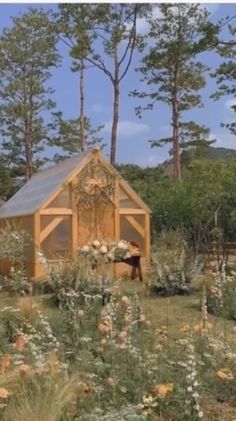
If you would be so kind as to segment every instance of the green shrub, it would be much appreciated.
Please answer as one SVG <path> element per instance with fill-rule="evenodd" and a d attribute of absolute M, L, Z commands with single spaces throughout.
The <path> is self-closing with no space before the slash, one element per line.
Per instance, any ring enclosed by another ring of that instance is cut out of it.
<path fill-rule="evenodd" d="M 150 268 L 148 275 L 150 276 L 151 290 L 159 294 L 163 295 L 184 294 L 189 293 L 191 280 L 194 274 L 201 269 L 201 264 L 199 259 L 194 258 L 181 232 L 179 231 L 163 231 L 157 239 L 156 244 L 153 249 Z"/>

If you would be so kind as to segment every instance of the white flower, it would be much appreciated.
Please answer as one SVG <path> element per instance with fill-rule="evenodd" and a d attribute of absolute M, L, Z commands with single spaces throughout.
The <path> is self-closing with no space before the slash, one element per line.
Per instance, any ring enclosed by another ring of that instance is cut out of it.
<path fill-rule="evenodd" d="M 103 247 L 102 245 L 100 249 L 101 253 L 106 254 L 108 250 L 107 251 L 107 247 L 103 245 Z"/>
<path fill-rule="evenodd" d="M 124 258 L 129 259 L 127 258 L 131 258 L 131 253 L 128 251 L 124 256 Z"/>
<path fill-rule="evenodd" d="M 88 253 L 90 251 L 90 247 L 88 245 L 84 245 L 81 249 L 82 252 L 84 253 Z"/>
<path fill-rule="evenodd" d="M 201 411 L 198 412 L 198 417 L 201 418 L 203 417 L 203 412 Z"/>
<path fill-rule="evenodd" d="M 192 386 L 188 386 L 187 389 L 188 392 L 192 392 L 193 389 Z"/>
<path fill-rule="evenodd" d="M 128 250 L 129 248 L 129 247 L 125 242 L 121 240 L 121 241 L 118 242 L 117 247 L 124 250 Z"/>
<path fill-rule="evenodd" d="M 100 247 L 100 242 L 98 240 L 94 240 L 93 242 L 93 246 L 97 248 Z"/>

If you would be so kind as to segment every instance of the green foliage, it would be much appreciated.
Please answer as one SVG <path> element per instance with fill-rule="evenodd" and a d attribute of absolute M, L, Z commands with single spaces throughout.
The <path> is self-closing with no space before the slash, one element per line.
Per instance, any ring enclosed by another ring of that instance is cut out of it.
<path fill-rule="evenodd" d="M 74 154 L 81 152 L 81 137 L 80 122 L 80 118 L 76 119 L 64 120 L 62 113 L 54 113 L 54 120 L 52 124 L 52 129 L 57 133 L 51 137 L 49 143 L 51 146 L 55 146 L 59 147 L 63 154 L 58 153 L 54 156 L 54 160 L 57 161 L 68 158 Z M 99 136 L 99 132 L 102 130 L 103 126 L 100 126 L 96 128 L 92 128 L 89 118 L 84 118 L 84 140 L 85 148 L 92 147 L 96 145 L 101 145 L 102 139 L 103 138 Z"/>
<path fill-rule="evenodd" d="M 201 159 L 192 161 L 189 163 L 188 167 L 184 169 L 182 182 L 178 183 L 170 178 L 164 175 L 163 169 L 158 167 L 142 169 L 136 166 L 123 166 L 119 167 L 121 174 L 126 179 L 149 206 L 153 212 L 152 217 L 152 224 L 153 232 L 157 234 L 164 229 L 169 230 L 179 228 L 184 232 L 187 240 L 190 241 L 195 250 L 205 247 L 214 239 L 213 231 L 217 219 L 218 228 L 222 229 L 223 237 L 223 241 L 234 241 L 236 231 L 235 218 L 235 210 L 236 196 L 235 192 L 236 178 L 236 165 L 234 161 L 219 160 L 219 161 Z"/>
<path fill-rule="evenodd" d="M 45 12 L 31 8 L 27 13 L 19 17 L 12 18 L 12 26 L 4 30 L 0 40 L 0 61 L 1 83 L 0 89 L 1 105 L 1 117 L 2 153 L 9 167 L 16 169 L 20 175 L 24 175 L 28 179 L 32 174 L 44 161 L 38 154 L 43 152 L 49 134 L 47 125 L 42 114 L 51 110 L 54 106 L 51 96 L 53 92 L 47 85 L 50 75 L 50 68 L 57 65 L 59 58 L 56 48 L 56 35 Z"/>
<path fill-rule="evenodd" d="M 147 83 L 147 89 L 141 92 L 137 89 L 132 92 L 133 96 L 151 101 L 143 108 L 139 106 L 135 108 L 139 118 L 144 110 L 153 110 L 154 106 L 159 102 L 167 104 L 171 111 L 172 133 L 169 137 L 163 139 L 150 141 L 152 146 L 162 146 L 168 143 L 172 143 L 173 151 L 174 174 L 175 178 L 181 178 L 180 161 L 180 149 L 186 141 L 187 146 L 200 143 L 202 135 L 207 135 L 207 129 L 203 130 L 193 122 L 183 123 L 183 113 L 192 109 L 203 105 L 199 92 L 205 85 L 204 72 L 208 69 L 203 63 L 197 60 L 198 54 L 206 49 L 209 40 L 205 40 L 204 28 L 208 25 L 208 12 L 198 4 L 159 4 L 160 16 L 156 18 L 152 16 L 149 21 L 150 30 L 147 36 L 148 42 L 152 41 L 148 52 L 141 61 L 141 65 L 138 69 L 142 77 L 142 81 Z M 205 143 L 209 140 L 204 138 Z M 182 136 L 180 132 L 182 128 Z"/>
<path fill-rule="evenodd" d="M 220 39 L 218 40 L 217 51 L 220 56 L 225 60 L 212 75 L 216 80 L 218 87 L 216 92 L 212 96 L 216 101 L 223 96 L 230 96 L 232 99 L 232 104 L 230 107 L 234 115 L 235 120 L 236 107 L 235 96 L 236 98 L 236 73 L 235 69 L 236 47 L 235 39 L 236 31 L 236 27 L 228 24 L 228 36 L 231 38 L 224 41 Z M 230 122 L 222 124 L 222 126 L 228 128 L 232 134 L 236 134 L 236 125 L 235 121 Z"/>
<path fill-rule="evenodd" d="M 28 246 L 32 243 L 32 239 L 28 233 L 24 230 L 20 228 L 13 224 L 7 223 L 4 227 L 0 229 L 0 259 L 2 260 L 7 259 L 14 268 L 22 267 L 25 249 Z"/>

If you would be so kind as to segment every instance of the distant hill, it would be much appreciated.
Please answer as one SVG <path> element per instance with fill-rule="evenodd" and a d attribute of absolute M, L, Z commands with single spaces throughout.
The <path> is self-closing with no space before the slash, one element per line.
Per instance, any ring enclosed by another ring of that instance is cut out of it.
<path fill-rule="evenodd" d="M 204 155 L 204 159 L 209 160 L 236 160 L 236 149 L 231 149 L 220 147 L 208 147 L 205 152 Z M 161 166 L 165 168 L 166 173 L 169 174 L 171 173 L 172 159 L 164 161 L 161 165 Z"/>

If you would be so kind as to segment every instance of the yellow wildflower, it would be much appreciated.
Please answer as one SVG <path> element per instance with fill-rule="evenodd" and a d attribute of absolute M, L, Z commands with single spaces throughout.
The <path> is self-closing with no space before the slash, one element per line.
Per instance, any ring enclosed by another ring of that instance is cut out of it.
<path fill-rule="evenodd" d="M 155 386 L 153 390 L 153 394 L 156 396 L 160 398 L 164 398 L 170 393 L 173 391 L 173 383 L 169 384 L 159 384 L 155 385 Z"/>
<path fill-rule="evenodd" d="M 4 399 L 8 398 L 8 397 L 10 394 L 8 390 L 4 388 L 0 388 L 0 398 Z"/>
<path fill-rule="evenodd" d="M 227 368 L 222 368 L 224 369 L 220 369 L 217 373 L 217 376 L 222 380 L 233 380 L 234 378 L 233 374 L 231 370 Z"/>
<path fill-rule="evenodd" d="M 11 358 L 9 354 L 4 354 L 4 355 L 0 364 L 0 369 L 2 373 L 4 373 L 6 369 L 10 364 L 11 360 Z"/>

